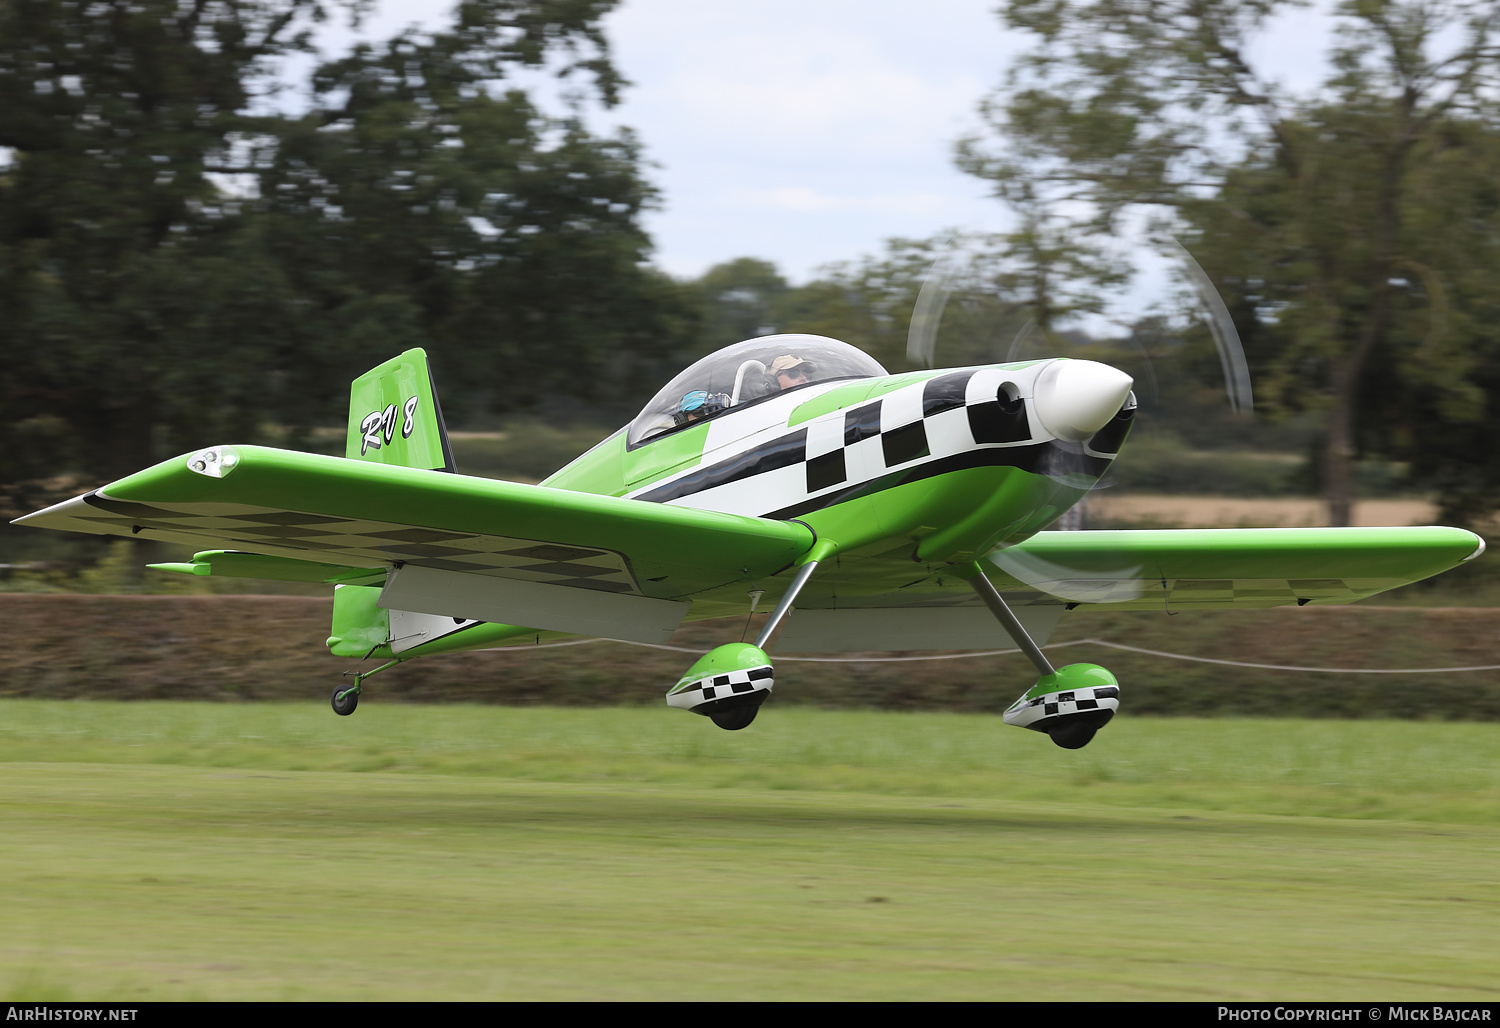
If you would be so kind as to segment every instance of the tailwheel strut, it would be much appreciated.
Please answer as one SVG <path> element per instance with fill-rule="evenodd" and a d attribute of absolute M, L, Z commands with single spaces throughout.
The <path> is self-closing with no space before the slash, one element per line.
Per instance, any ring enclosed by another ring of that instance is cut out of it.
<path fill-rule="evenodd" d="M 347 716 L 353 713 L 357 707 L 359 696 L 362 691 L 362 681 L 401 662 L 399 658 L 366 672 L 348 671 L 343 672 L 344 677 L 354 677 L 354 685 L 346 685 L 335 689 L 332 694 L 331 705 L 335 713 L 341 716 Z"/>

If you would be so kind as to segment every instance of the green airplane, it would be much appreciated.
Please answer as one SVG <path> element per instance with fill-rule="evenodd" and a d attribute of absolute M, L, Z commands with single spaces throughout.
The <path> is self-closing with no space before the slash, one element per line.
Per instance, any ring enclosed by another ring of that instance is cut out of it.
<path fill-rule="evenodd" d="M 207 546 L 188 563 L 151 566 L 180 573 L 326 583 L 336 588 L 330 651 L 385 663 L 333 691 L 334 711 L 351 714 L 368 676 L 415 657 L 584 636 L 661 643 L 683 622 L 771 611 L 756 640 L 711 649 L 667 692 L 666 701 L 733 731 L 749 725 L 775 685 L 770 652 L 962 649 L 1015 645 L 1042 676 L 1004 714 L 1004 722 L 1045 733 L 1066 749 L 1085 746 L 1118 709 L 1119 683 L 1093 663 L 1054 667 L 1041 648 L 1065 611 L 1096 608 L 1168 610 L 1345 603 L 1440 573 L 1483 552 L 1479 536 L 1450 527 L 1126 531 L 1044 531 L 1092 488 L 1120 452 L 1136 412 L 1130 376 L 1099 362 L 1059 358 L 892 375 L 855 346 L 817 335 L 773 335 L 741 342 L 698 361 L 667 384 L 629 424 L 536 486 L 457 475 L 425 352 L 413 348 L 354 381 L 344 459 L 251 445 L 218 445 L 179 457 L 18 520 L 18 524 Z"/>

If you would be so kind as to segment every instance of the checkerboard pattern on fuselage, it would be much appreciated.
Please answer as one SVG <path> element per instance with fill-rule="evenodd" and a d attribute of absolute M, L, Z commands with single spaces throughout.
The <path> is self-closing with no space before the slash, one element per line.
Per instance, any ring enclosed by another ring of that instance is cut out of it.
<path fill-rule="evenodd" d="M 759 433 L 731 455 L 705 464 L 631 494 L 635 498 L 712 509 L 753 513 L 772 518 L 791 518 L 854 496 L 897 473 L 904 482 L 983 464 L 1012 465 L 1048 475 L 1083 470 L 1097 477 L 1114 455 L 1094 453 L 1077 444 L 1062 443 L 1035 429 L 1025 401 L 1001 399 L 1000 386 L 1019 377 L 1016 373 L 992 369 L 969 369 L 942 374 L 814 420 L 790 431 L 773 429 Z"/>

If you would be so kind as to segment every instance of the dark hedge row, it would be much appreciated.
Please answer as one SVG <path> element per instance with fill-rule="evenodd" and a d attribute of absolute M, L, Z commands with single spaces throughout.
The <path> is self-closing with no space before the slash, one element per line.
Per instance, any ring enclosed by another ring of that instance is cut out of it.
<path fill-rule="evenodd" d="M 298 699 L 324 703 L 343 671 L 359 663 L 328 655 L 324 646 L 332 603 L 321 599 L 258 596 L 136 597 L 0 594 L 0 613 L 10 641 L 0 671 L 0 697 L 246 700 Z M 1233 660 L 1321 667 L 1418 668 L 1500 664 L 1500 609 L 1313 607 L 1259 611 L 1156 613 L 1099 612 L 1067 616 L 1052 641 L 1095 638 L 1163 651 Z M 1500 720 L 1500 672 L 1357 675 L 1271 671 L 1164 659 L 1085 643 L 1052 650 L 1054 663 L 1100 662 L 1121 679 L 1123 711 L 1136 714 Z M 658 704 L 692 659 L 688 654 L 600 641 L 584 645 L 460 654 L 416 660 L 369 680 L 366 701 L 579 705 Z M 1036 677 L 1019 655 L 934 661 L 818 663 L 781 660 L 773 703 L 903 710 L 999 712 Z M 673 644 L 701 649 L 738 638 L 744 623 L 710 622 L 681 629 Z"/>

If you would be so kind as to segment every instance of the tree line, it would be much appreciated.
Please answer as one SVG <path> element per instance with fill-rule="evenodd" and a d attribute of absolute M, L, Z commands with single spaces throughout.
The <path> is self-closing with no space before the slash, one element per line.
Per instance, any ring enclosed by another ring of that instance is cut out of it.
<path fill-rule="evenodd" d="M 1500 459 L 1490 409 L 1500 384 L 1500 6 L 1478 0 L 1348 0 L 1337 5 L 1326 80 L 1313 94 L 1293 95 L 1251 59 L 1256 35 L 1293 3 L 1258 0 L 1008 0 L 999 17 L 1035 43 L 982 106 L 983 130 L 957 145 L 959 165 L 987 181 L 1014 217 L 1010 231 L 898 241 L 793 285 L 771 263 L 746 256 L 684 281 L 655 270 L 641 216 L 659 200 L 631 132 L 595 133 L 587 113 L 616 103 L 623 85 L 600 24 L 616 0 L 463 0 L 441 30 L 403 32 L 314 66 L 298 103 L 284 97 L 286 57 L 311 51 L 311 30 L 326 19 L 360 14 L 356 0 L 0 0 L 0 485 L 11 516 L 215 439 L 272 440 L 296 447 L 315 426 L 342 423 L 348 379 L 408 345 L 428 348 L 452 423 L 530 409 L 564 420 L 625 421 L 668 376 L 711 349 L 769 331 L 813 332 L 847 340 L 902 371 L 917 297 L 938 274 L 947 300 L 933 329 L 939 363 L 953 365 L 1067 353 L 1110 359 L 1131 371 L 1175 430 L 1197 446 L 1232 444 L 1241 431 L 1223 409 L 1220 363 L 1194 294 L 1087 336 L 1079 318 L 1106 315 L 1131 282 L 1127 236 L 1187 245 L 1229 308 L 1248 357 L 1262 422 L 1298 416 L 1317 427 L 1313 468 L 1335 524 L 1348 521 L 1358 457 L 1407 461 L 1413 485 L 1437 492 L 1447 520 L 1474 523 L 1500 507 Z M 550 111 L 515 83 L 519 72 L 540 70 L 562 76 L 565 103 Z"/>
<path fill-rule="evenodd" d="M 275 425 L 294 446 L 312 425 L 341 422 L 349 378 L 403 348 L 421 344 L 432 350 L 455 412 L 521 407 L 553 393 L 590 397 L 654 374 L 688 318 L 675 283 L 651 267 L 640 215 L 656 198 L 632 135 L 592 133 L 583 110 L 616 102 L 620 83 L 598 22 L 613 4 L 604 0 L 464 0 L 440 32 L 406 31 L 314 67 L 303 110 L 279 99 L 285 58 L 311 50 L 311 29 L 328 17 L 360 13 L 354 0 L 7 0 L 0 4 L 0 252 L 0 482 L 41 483 L 66 471 L 105 481 L 212 439 L 257 439 Z M 526 68 L 555 71 L 571 84 L 567 109 L 551 114 L 509 81 Z"/>

